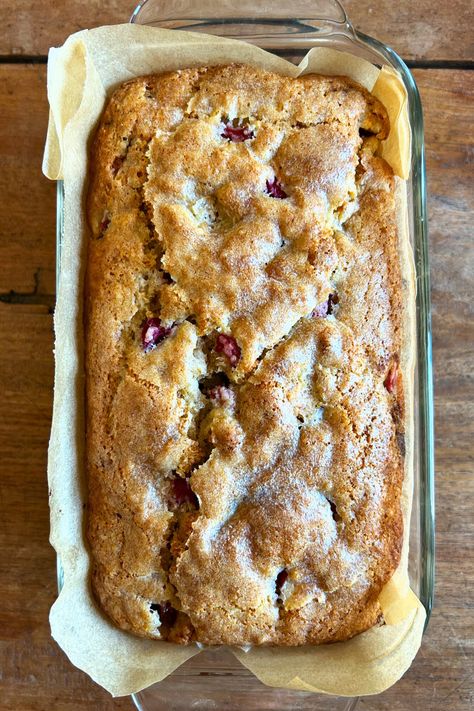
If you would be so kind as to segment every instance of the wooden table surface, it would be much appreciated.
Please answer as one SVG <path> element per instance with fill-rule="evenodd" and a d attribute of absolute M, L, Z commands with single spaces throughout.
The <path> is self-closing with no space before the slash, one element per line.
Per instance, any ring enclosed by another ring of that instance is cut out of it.
<path fill-rule="evenodd" d="M 0 524 L 0 592 L 0 709 L 71 711 L 78 709 L 133 709 L 130 698 L 113 700 L 72 665 L 49 636 L 48 611 L 56 596 L 55 555 L 48 543 L 48 513 L 46 464 L 53 389 L 52 318 L 55 296 L 55 185 L 43 178 L 40 167 L 48 114 L 46 95 L 46 54 L 49 46 L 61 44 L 67 35 L 82 28 L 127 20 L 133 5 L 128 0 L 86 1 L 3 0 L 0 33 L 0 233 L 0 498 L 2 509 Z M 466 710 L 474 708 L 474 561 L 473 556 L 474 460 L 474 323 L 473 146 L 474 38 L 470 0 L 433 1 L 351 0 L 345 4 L 356 26 L 390 44 L 412 65 L 425 111 L 432 281 L 436 418 L 437 571 L 435 608 L 419 654 L 405 677 L 389 692 L 361 701 L 361 710 Z"/>

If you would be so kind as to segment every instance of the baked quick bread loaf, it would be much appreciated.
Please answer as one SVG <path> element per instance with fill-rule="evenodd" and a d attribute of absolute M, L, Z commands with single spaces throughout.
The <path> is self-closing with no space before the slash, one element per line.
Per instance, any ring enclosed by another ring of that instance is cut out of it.
<path fill-rule="evenodd" d="M 106 106 L 92 149 L 88 212 L 91 233 L 86 282 L 87 458 L 89 485 L 88 536 L 91 550 L 93 592 L 102 609 L 120 627 L 135 634 L 182 643 L 302 645 L 344 640 L 382 621 L 377 597 L 399 562 L 402 539 L 401 490 L 404 473 L 404 402 L 400 369 L 402 296 L 392 169 L 374 153 L 390 129 L 384 107 L 364 89 L 346 78 L 309 75 L 293 80 L 243 65 L 198 68 L 135 79 L 118 88 Z"/>

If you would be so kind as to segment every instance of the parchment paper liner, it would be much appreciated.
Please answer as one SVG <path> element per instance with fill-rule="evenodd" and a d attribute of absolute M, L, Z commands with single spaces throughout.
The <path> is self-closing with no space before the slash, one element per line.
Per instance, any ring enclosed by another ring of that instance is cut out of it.
<path fill-rule="evenodd" d="M 85 250 L 87 235 L 84 214 L 84 194 L 88 143 L 110 90 L 127 79 L 144 74 L 202 65 L 243 62 L 291 76 L 310 72 L 348 75 L 373 92 L 386 105 L 391 121 L 391 133 L 381 150 L 399 178 L 407 178 L 410 164 L 410 135 L 405 88 L 391 67 L 378 68 L 360 58 L 331 49 L 313 48 L 298 67 L 253 45 L 206 35 L 126 24 L 82 31 L 70 36 L 61 48 L 50 50 L 48 66 L 48 92 L 50 116 L 42 171 L 51 179 L 63 179 L 65 192 L 60 284 L 55 315 L 55 354 L 56 362 L 53 418 L 48 462 L 51 514 L 51 542 L 61 559 L 64 572 L 64 586 L 50 613 L 52 635 L 74 663 L 115 696 L 133 693 L 161 680 L 201 649 L 137 638 L 114 627 L 100 612 L 93 601 L 88 582 L 89 559 L 83 532 L 83 511 L 86 500 L 84 473 L 84 400 L 82 292 Z M 233 649 L 234 655 L 266 685 L 351 696 L 378 693 L 393 684 L 407 670 L 420 644 L 426 611 L 409 587 L 407 570 L 408 538 L 406 534 L 399 568 L 379 597 L 386 622 L 346 642 L 316 647 Z M 397 179 L 397 192 L 401 259 L 406 293 L 406 339 L 402 360 L 406 384 L 407 421 L 406 426 L 407 463 L 402 502 L 406 533 L 409 529 L 413 479 L 413 417 L 412 376 L 414 365 L 414 268 L 408 237 L 405 182 Z"/>

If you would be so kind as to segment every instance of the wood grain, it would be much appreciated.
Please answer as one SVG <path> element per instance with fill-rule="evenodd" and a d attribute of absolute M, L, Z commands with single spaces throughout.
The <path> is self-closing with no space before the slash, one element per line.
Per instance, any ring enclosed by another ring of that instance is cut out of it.
<path fill-rule="evenodd" d="M 53 375 L 52 348 L 53 344 L 52 317 L 44 305 L 0 304 L 0 366 L 0 458 L 2 462 L 2 475 L 0 481 L 0 500 L 2 504 L 2 515 L 0 519 L 0 585 L 2 604 L 0 610 L 2 687 L 0 708 L 27 711 L 53 709 L 64 711 L 81 708 L 123 709 L 130 708 L 130 702 L 115 703 L 83 674 L 74 668 L 51 640 L 48 625 L 48 609 L 56 597 L 55 553 L 48 543 L 49 519 L 46 472 L 47 446 L 51 415 Z"/>
<path fill-rule="evenodd" d="M 0 198 L 2 206 L 0 228 L 0 298 L 11 290 L 15 292 L 14 298 L 24 303 L 39 302 L 37 297 L 42 296 L 44 304 L 53 305 L 55 275 L 55 185 L 41 175 L 42 153 L 46 134 L 48 111 L 46 92 L 46 67 L 41 65 L 23 65 L 13 66 L 0 64 L 0 172 Z"/>
<path fill-rule="evenodd" d="M 41 177 L 39 170 L 47 111 L 44 90 L 44 66 L 0 66 L 0 97 L 5 108 L 0 116 L 0 159 L 8 170 L 0 173 L 0 210 L 7 219 L 1 226 L 0 254 L 2 277 L 0 296 L 0 499 L 2 507 L 0 522 L 0 588 L 2 599 L 0 626 L 1 710 L 58 711 L 133 709 L 130 699 L 113 700 L 86 676 L 72 666 L 50 637 L 47 616 L 56 593 L 54 552 L 48 543 L 46 463 L 53 388 L 52 319 L 46 297 L 54 289 L 54 187 Z M 425 107 L 433 297 L 433 325 L 435 357 L 437 468 L 437 585 L 435 610 L 421 649 L 410 670 L 396 686 L 379 696 L 361 700 L 360 711 L 410 711 L 416 707 L 428 711 L 467 711 L 474 707 L 473 651 L 474 627 L 474 562 L 472 553 L 474 492 L 474 424 L 472 419 L 474 331 L 472 288 L 474 257 L 471 220 L 473 212 L 473 145 L 472 122 L 474 71 L 415 71 Z M 222 707 L 231 711 L 243 708 L 242 693 L 249 685 L 249 675 L 226 656 L 216 671 L 216 682 L 221 690 L 238 687 Z M 177 694 L 196 691 L 209 677 L 203 676 L 202 661 L 198 657 L 177 673 Z M 285 698 L 264 706 L 266 691 L 258 685 L 254 698 L 258 707 L 282 711 Z M 3 304 L 11 289 L 31 296 L 27 299 Z M 310 697 L 300 708 L 316 710 L 316 702 Z M 34 274 L 41 276 L 36 293 Z"/>
<path fill-rule="evenodd" d="M 391 0 L 346 0 L 345 7 L 355 27 L 391 46 L 406 59 L 467 60 L 474 59 L 474 52 L 472 28 L 472 5 L 470 0 L 455 0 L 433 4 L 432 0 L 402 0 L 398 3 Z M 46 4 L 37 0 L 3 0 L 3 21 L 0 27 L 0 55 L 45 55 L 50 47 L 62 44 L 68 35 L 81 29 L 128 21 L 136 3 L 132 0 L 110 0 L 104 3 L 97 0 L 77 0 L 71 3 L 67 0 L 59 0 Z"/>

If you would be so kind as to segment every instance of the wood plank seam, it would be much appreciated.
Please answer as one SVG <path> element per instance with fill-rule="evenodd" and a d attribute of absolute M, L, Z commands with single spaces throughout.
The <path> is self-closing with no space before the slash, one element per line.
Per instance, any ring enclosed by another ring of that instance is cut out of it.
<path fill-rule="evenodd" d="M 442 59 L 432 60 L 416 59 L 412 60 L 408 59 L 404 59 L 405 64 L 411 69 L 441 69 L 464 70 L 474 70 L 474 60 L 456 60 Z M 46 64 L 48 59 L 47 55 L 0 55 L 0 64 Z"/>
<path fill-rule="evenodd" d="M 40 286 L 40 275 L 41 269 L 38 269 L 33 273 L 34 287 L 31 292 L 19 292 L 12 290 L 6 293 L 0 294 L 0 302 L 8 304 L 18 304 L 41 305 L 48 306 L 48 313 L 52 314 L 54 311 L 54 307 L 56 299 L 55 294 L 41 293 L 39 292 Z"/>

